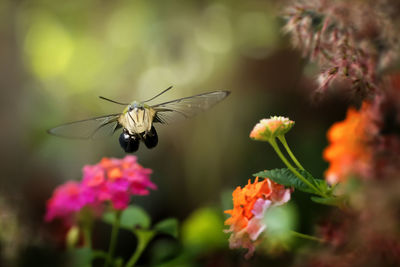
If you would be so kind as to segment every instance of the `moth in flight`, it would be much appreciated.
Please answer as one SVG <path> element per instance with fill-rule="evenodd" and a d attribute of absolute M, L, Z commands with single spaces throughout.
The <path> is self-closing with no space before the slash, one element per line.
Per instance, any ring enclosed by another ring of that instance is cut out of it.
<path fill-rule="evenodd" d="M 126 106 L 122 113 L 112 114 L 64 124 L 48 130 L 49 134 L 67 138 L 90 139 L 94 139 L 99 137 L 112 135 L 118 129 L 122 128 L 122 132 L 119 137 L 119 143 L 126 153 L 131 153 L 137 151 L 141 140 L 147 148 L 154 148 L 158 143 L 158 136 L 155 128 L 154 123 L 168 124 L 177 120 L 191 117 L 210 108 L 227 97 L 231 93 L 228 91 L 215 91 L 169 101 L 163 103 L 152 105 L 146 104 L 171 89 L 171 86 L 155 96 L 145 101 L 140 102 L 134 101 L 131 103 L 122 103 L 100 96 L 101 99 L 117 104 Z"/>

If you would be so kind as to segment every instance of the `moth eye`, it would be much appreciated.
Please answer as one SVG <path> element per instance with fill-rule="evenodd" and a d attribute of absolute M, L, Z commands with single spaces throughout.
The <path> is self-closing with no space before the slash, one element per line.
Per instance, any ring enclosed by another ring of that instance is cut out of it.
<path fill-rule="evenodd" d="M 124 132 L 120 134 L 119 141 L 120 145 L 125 152 L 130 153 L 137 151 L 139 147 L 139 139 L 137 136 L 131 135 L 128 133 Z"/>
<path fill-rule="evenodd" d="M 156 131 L 153 125 L 151 129 L 151 130 L 143 136 L 144 142 L 146 146 L 146 147 L 150 149 L 155 147 L 158 143 L 158 136 Z"/>

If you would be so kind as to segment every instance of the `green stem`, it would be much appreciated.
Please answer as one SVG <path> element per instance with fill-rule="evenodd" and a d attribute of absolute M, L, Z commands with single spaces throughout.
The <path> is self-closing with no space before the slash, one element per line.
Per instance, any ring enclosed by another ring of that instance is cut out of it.
<path fill-rule="evenodd" d="M 120 225 L 120 221 L 121 213 L 120 211 L 116 211 L 115 214 L 115 220 L 113 224 L 111 235 L 111 238 L 108 253 L 107 258 L 105 263 L 105 267 L 111 266 L 110 265 L 110 263 L 112 263 L 115 250 L 117 241 L 118 233 Z"/>
<path fill-rule="evenodd" d="M 97 259 L 102 259 L 106 260 L 108 255 L 105 251 L 97 250 L 92 250 L 92 260 Z"/>
<path fill-rule="evenodd" d="M 85 246 L 89 248 L 90 249 L 92 248 L 92 244 L 91 231 L 91 224 L 85 224 L 82 231 L 83 231 L 84 242 Z"/>
<path fill-rule="evenodd" d="M 291 158 L 296 165 L 299 169 L 304 170 L 303 166 L 302 166 L 292 152 L 290 148 L 287 143 L 285 138 L 283 134 L 282 136 L 278 136 L 278 138 L 281 142 L 285 148 Z"/>
<path fill-rule="evenodd" d="M 283 154 L 276 142 L 275 139 L 273 139 L 269 140 L 269 142 L 274 149 L 275 151 L 284 163 L 289 169 L 292 173 L 296 175 L 300 180 L 306 184 L 317 194 L 324 197 L 328 197 L 323 193 L 319 191 L 316 187 L 300 174 L 289 162 Z"/>
<path fill-rule="evenodd" d="M 126 267 L 132 267 L 134 266 L 146 247 L 153 237 L 154 237 L 155 233 L 154 231 L 142 230 L 138 230 L 134 231 L 134 232 L 137 237 L 138 241 L 138 243 L 136 249 L 134 253 L 129 260 L 125 266 Z"/>
<path fill-rule="evenodd" d="M 294 231 L 290 231 L 291 234 L 300 238 L 301 238 L 314 241 L 321 242 L 321 243 L 326 242 L 323 239 L 315 237 L 316 236 L 313 236 L 301 233 Z"/>

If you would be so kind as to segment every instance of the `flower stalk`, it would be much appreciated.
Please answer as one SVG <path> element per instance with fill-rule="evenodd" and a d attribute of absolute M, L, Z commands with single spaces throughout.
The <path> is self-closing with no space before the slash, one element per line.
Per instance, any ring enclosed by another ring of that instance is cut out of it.
<path fill-rule="evenodd" d="M 90 250 L 92 247 L 92 241 L 91 230 L 92 230 L 90 225 L 84 225 L 82 230 L 83 232 L 84 241 L 85 247 L 89 248 Z"/>
<path fill-rule="evenodd" d="M 286 158 L 283 154 L 279 147 L 274 138 L 270 138 L 269 142 L 275 151 L 283 162 L 293 174 L 297 176 L 300 180 L 311 188 L 314 192 L 315 193 L 323 197 L 328 197 L 327 195 L 322 192 L 314 185 L 310 182 L 295 169 Z"/>
<path fill-rule="evenodd" d="M 285 148 L 287 152 L 293 161 L 299 169 L 304 170 L 303 166 L 300 163 L 294 155 L 291 150 L 287 143 L 287 142 L 284 135 L 279 135 L 278 138 Z"/>
<path fill-rule="evenodd" d="M 113 224 L 111 235 L 111 238 L 108 253 L 106 261 L 104 266 L 107 267 L 112 263 L 116 246 L 117 240 L 120 224 L 121 211 L 117 211 L 119 210 L 115 211 L 115 220 Z"/>
<path fill-rule="evenodd" d="M 294 236 L 304 239 L 310 240 L 322 243 L 326 242 L 323 239 L 313 236 L 301 233 L 291 230 L 290 233 Z"/>
<path fill-rule="evenodd" d="M 125 266 L 128 267 L 132 267 L 135 265 L 137 261 L 140 257 L 144 250 L 155 235 L 155 231 L 141 230 L 136 230 L 134 232 L 138 240 L 138 243 L 134 253 L 129 260 Z"/>

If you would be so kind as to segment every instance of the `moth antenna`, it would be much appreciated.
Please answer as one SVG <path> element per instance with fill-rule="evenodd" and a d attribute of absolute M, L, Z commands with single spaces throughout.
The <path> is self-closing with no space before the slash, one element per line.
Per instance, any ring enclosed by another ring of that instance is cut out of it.
<path fill-rule="evenodd" d="M 130 105 L 127 103 L 123 103 L 113 100 L 110 99 L 102 96 L 99 96 L 100 99 L 104 100 L 117 104 L 127 106 L 125 105 Z"/>
<path fill-rule="evenodd" d="M 155 96 L 147 100 L 142 102 L 143 103 L 148 102 L 155 99 L 156 98 L 163 94 L 171 89 L 172 89 L 173 86 L 171 86 L 161 92 Z"/>

